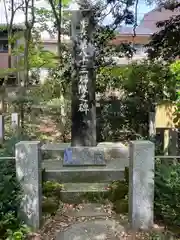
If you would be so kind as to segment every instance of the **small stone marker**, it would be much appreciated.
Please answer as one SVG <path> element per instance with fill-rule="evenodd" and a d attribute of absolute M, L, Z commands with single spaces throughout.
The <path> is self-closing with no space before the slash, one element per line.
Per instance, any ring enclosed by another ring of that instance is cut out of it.
<path fill-rule="evenodd" d="M 2 115 L 0 115 L 0 142 L 2 143 L 4 139 L 4 116 Z"/>
<path fill-rule="evenodd" d="M 64 161 L 63 165 L 77 165 L 75 166 L 80 165 L 98 165 L 96 166 L 106 165 L 105 159 L 104 156 L 104 151 L 95 147 L 73 147 L 65 149 L 64 154 Z"/>
<path fill-rule="evenodd" d="M 11 116 L 11 123 L 12 129 L 16 129 L 19 125 L 19 117 L 18 113 L 12 113 Z"/>
<path fill-rule="evenodd" d="M 16 151 L 15 155 L 16 159 L 16 172 L 17 178 L 21 186 L 23 196 L 22 197 L 19 214 L 22 220 L 29 226 L 36 230 L 40 228 L 41 219 L 42 213 L 42 183 L 41 179 L 42 175 L 41 164 L 40 141 L 22 141 L 16 144 Z"/>
<path fill-rule="evenodd" d="M 130 224 L 132 229 L 142 229 L 147 230 L 153 226 L 153 221 L 154 215 L 153 211 L 154 201 L 154 157 L 155 148 L 153 143 L 149 141 L 131 141 L 130 144 L 130 152 L 129 175 L 129 218 Z"/>

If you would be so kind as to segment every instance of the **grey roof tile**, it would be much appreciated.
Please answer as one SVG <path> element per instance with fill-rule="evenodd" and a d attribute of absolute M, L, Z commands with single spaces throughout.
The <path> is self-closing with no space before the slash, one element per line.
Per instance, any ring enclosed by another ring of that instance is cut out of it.
<path fill-rule="evenodd" d="M 153 34 L 153 31 L 150 29 L 144 27 L 138 26 L 137 26 L 135 30 L 136 34 L 143 35 L 149 35 Z M 119 29 L 119 33 L 121 34 L 128 35 L 132 35 L 134 34 L 133 27 L 121 27 L 123 28 Z"/>
<path fill-rule="evenodd" d="M 157 8 L 153 10 L 144 15 L 144 16 L 140 23 L 139 27 L 151 29 L 151 30 L 153 33 L 159 30 L 156 25 L 156 24 L 158 21 L 162 21 L 170 19 L 172 16 L 176 16 L 180 14 L 180 9 L 176 9 L 175 11 L 168 10 L 163 8 Z"/>

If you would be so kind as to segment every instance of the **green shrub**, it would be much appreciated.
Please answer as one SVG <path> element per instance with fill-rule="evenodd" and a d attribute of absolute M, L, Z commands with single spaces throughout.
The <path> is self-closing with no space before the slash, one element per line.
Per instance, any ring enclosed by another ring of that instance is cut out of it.
<path fill-rule="evenodd" d="M 54 197 L 58 200 L 62 199 L 61 198 L 61 190 L 63 189 L 63 185 L 57 182 L 53 181 L 47 181 L 43 183 L 43 195 L 46 197 Z"/>
<path fill-rule="evenodd" d="M 24 232 L 21 230 L 25 228 L 21 228 L 22 223 L 21 222 L 18 218 L 17 216 L 17 212 L 21 195 L 20 187 L 16 179 L 15 160 L 13 159 L 8 160 L 4 159 L 3 159 L 1 160 L 0 161 L 0 239 L 5 239 L 9 237 L 9 239 L 17 239 L 19 238 L 11 237 L 15 234 L 17 235 L 18 233 L 24 236 Z M 17 141 L 17 139 L 13 138 L 5 144 L 3 149 L 1 149 L 0 153 L 0 157 L 14 156 L 14 148 L 15 144 Z M 22 237 L 18 239 L 23 239 Z"/>
<path fill-rule="evenodd" d="M 173 225 L 180 226 L 180 163 L 176 163 L 176 165 L 171 164 L 171 165 L 165 162 L 161 163 L 157 158 L 155 166 L 155 189 L 154 208 L 154 212 L 155 218 L 161 219 L 165 223 L 169 225 Z M 122 203 L 128 194 L 128 190 L 129 170 L 127 167 L 125 170 L 125 181 L 117 181 L 113 182 L 110 186 L 110 191 L 109 198 L 113 201 L 114 209 L 118 212 L 125 208 Z M 127 195 L 125 193 L 126 190 Z"/>
<path fill-rule="evenodd" d="M 180 163 L 175 164 L 177 165 L 173 165 L 165 164 L 166 163 L 161 164 L 158 162 L 156 163 L 155 180 L 155 203 L 154 207 L 155 215 L 160 218 L 164 220 L 167 224 L 172 224 L 180 226 Z"/>
<path fill-rule="evenodd" d="M 113 210 L 117 213 L 127 213 L 128 211 L 128 200 L 126 199 L 122 199 L 120 200 L 116 200 L 113 204 Z"/>
<path fill-rule="evenodd" d="M 50 215 L 54 215 L 56 212 L 59 206 L 59 203 L 57 199 L 53 197 L 44 197 L 42 203 L 42 209 L 43 213 L 50 214 Z"/>
<path fill-rule="evenodd" d="M 114 181 L 109 185 L 108 198 L 111 201 L 115 203 L 115 202 L 119 200 L 126 199 L 128 195 L 129 176 L 129 168 L 127 167 L 125 167 L 124 176 L 124 180 Z"/>
<path fill-rule="evenodd" d="M 47 214 L 54 215 L 60 206 L 61 202 L 61 190 L 63 189 L 63 185 L 57 182 L 53 181 L 47 181 L 43 183 L 43 196 L 44 196 L 42 204 L 42 209 L 43 213 Z"/>
<path fill-rule="evenodd" d="M 128 192 L 128 186 L 125 181 L 114 181 L 109 187 L 109 197 L 108 197 L 110 201 L 115 202 L 115 201 L 124 199 L 127 196 Z"/>

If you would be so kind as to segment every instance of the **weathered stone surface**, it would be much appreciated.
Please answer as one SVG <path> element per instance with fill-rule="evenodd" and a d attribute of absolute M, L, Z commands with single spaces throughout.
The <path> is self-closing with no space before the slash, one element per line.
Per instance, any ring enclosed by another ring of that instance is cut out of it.
<path fill-rule="evenodd" d="M 16 129 L 19 125 L 19 114 L 14 112 L 14 113 L 11 114 L 11 125 L 12 129 Z"/>
<path fill-rule="evenodd" d="M 116 143 L 110 142 L 102 142 L 97 145 L 97 147 L 98 147 L 103 149 L 105 154 L 105 159 L 109 160 L 116 159 L 127 159 L 127 161 L 126 165 L 128 164 L 129 150 L 129 148 L 120 142 L 114 142 Z"/>
<path fill-rule="evenodd" d="M 51 170 L 47 164 L 43 165 L 45 166 L 46 170 L 44 174 L 44 180 L 47 181 L 57 181 L 60 183 L 76 182 L 77 183 L 87 182 L 92 183 L 99 182 L 97 183 L 104 182 L 110 182 L 124 179 L 124 168 L 119 169 L 118 167 L 114 168 L 107 168 L 101 167 L 103 168 L 97 167 L 78 167 L 80 166 L 74 167 L 63 167 L 59 170 L 58 168 L 60 165 L 56 168 L 58 170 Z M 56 163 L 51 167 L 56 167 L 58 163 Z M 49 166 L 51 163 L 50 161 Z M 54 163 L 53 161 L 52 164 Z"/>
<path fill-rule="evenodd" d="M 3 142 L 4 138 L 4 116 L 2 115 L 0 115 L 0 142 Z"/>
<path fill-rule="evenodd" d="M 102 204 L 92 203 L 90 203 L 85 204 L 81 204 L 80 207 L 82 208 L 76 209 L 72 208 L 66 211 L 66 215 L 68 216 L 75 217 L 95 217 L 106 216 L 110 215 L 108 213 L 104 211 L 104 208 Z"/>
<path fill-rule="evenodd" d="M 40 145 L 40 141 L 23 141 L 16 144 L 16 150 L 15 154 L 16 160 L 16 170 L 17 178 L 20 183 L 22 191 L 23 196 L 22 197 L 20 209 L 20 216 L 25 223 L 30 226 L 35 230 L 40 227 L 42 212 L 42 201 L 41 170 L 41 162 Z"/>
<path fill-rule="evenodd" d="M 85 195 L 89 193 L 91 196 L 98 197 L 99 196 L 103 197 L 103 196 L 107 191 L 108 183 L 78 183 L 70 182 L 68 183 L 63 183 L 64 188 L 63 189 L 61 192 L 61 200 L 66 203 L 74 203 L 78 204 L 84 202 L 85 198 L 87 200 L 86 196 Z"/>
<path fill-rule="evenodd" d="M 153 216 L 154 194 L 154 151 L 155 151 L 153 142 L 148 141 L 132 141 L 130 144 L 130 152 L 129 175 L 129 219 L 132 229 L 147 229 L 153 227 Z"/>
<path fill-rule="evenodd" d="M 42 144 L 44 145 L 40 148 L 43 150 L 50 151 L 62 151 L 66 149 L 68 147 L 70 147 L 71 143 L 45 143 L 47 144 Z"/>
<path fill-rule="evenodd" d="M 96 220 L 92 221 L 88 221 L 83 223 L 79 223 L 72 225 L 69 229 L 64 232 L 61 232 L 57 234 L 56 240 L 70 240 L 74 239 L 81 240 L 105 240 L 109 239 L 113 240 L 117 240 L 119 239 L 116 235 L 116 233 L 120 233 L 124 231 L 124 227 L 116 223 L 116 221 L 112 220 Z"/>
<path fill-rule="evenodd" d="M 63 164 L 66 165 L 104 165 L 106 164 L 104 156 L 104 152 L 102 150 L 95 147 L 73 147 L 66 149 L 64 152 L 64 160 Z"/>

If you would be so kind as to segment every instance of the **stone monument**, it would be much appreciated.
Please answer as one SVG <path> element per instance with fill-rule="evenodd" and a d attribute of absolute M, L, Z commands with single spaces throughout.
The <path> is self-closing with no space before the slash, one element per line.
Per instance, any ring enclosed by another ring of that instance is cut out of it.
<path fill-rule="evenodd" d="M 95 90 L 95 82 L 94 63 L 95 49 L 92 41 L 93 37 L 94 23 L 93 11 L 87 7 L 83 7 L 83 0 L 81 3 L 76 5 L 76 9 L 72 11 L 71 30 L 71 36 L 73 45 L 72 62 L 72 121 L 71 142 L 72 146 L 96 146 L 96 113 Z"/>

